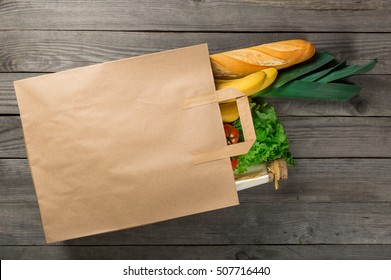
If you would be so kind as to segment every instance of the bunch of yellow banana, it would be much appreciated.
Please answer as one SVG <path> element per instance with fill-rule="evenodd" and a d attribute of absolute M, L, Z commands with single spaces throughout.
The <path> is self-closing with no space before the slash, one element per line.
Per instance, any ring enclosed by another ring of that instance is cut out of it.
<path fill-rule="evenodd" d="M 217 90 L 224 89 L 224 88 L 233 87 L 239 90 L 249 96 L 258 92 L 264 89 L 269 86 L 273 83 L 277 76 L 277 70 L 272 67 L 253 73 L 241 78 L 228 80 L 223 80 L 215 79 L 215 85 Z M 223 122 L 227 123 L 232 122 L 239 118 L 239 115 L 236 103 L 231 100 L 224 103 L 220 104 L 220 109 L 222 117 Z"/>

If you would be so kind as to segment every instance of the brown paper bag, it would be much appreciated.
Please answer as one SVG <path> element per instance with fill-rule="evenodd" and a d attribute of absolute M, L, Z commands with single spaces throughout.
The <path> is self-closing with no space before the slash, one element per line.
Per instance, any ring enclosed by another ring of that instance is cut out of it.
<path fill-rule="evenodd" d="M 39 204 L 43 226 L 47 242 L 53 242 L 142 225 L 239 204 L 229 157 L 247 152 L 255 138 L 247 99 L 239 92 L 232 90 L 216 93 L 206 44 L 190 47 L 90 66 L 18 81 L 14 83 L 21 117 L 29 162 Z M 237 98 L 247 141 L 239 144 L 227 146 L 217 101 Z"/>

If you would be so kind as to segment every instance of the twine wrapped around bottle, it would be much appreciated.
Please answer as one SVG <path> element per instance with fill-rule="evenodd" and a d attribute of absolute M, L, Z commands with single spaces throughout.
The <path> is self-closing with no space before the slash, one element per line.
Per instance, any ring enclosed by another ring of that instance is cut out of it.
<path fill-rule="evenodd" d="M 275 190 L 278 190 L 279 186 L 279 180 L 285 180 L 288 178 L 288 174 L 287 167 L 285 159 L 279 159 L 272 161 L 268 162 L 267 167 L 267 169 L 269 177 L 269 182 L 273 181 L 274 183 Z"/>

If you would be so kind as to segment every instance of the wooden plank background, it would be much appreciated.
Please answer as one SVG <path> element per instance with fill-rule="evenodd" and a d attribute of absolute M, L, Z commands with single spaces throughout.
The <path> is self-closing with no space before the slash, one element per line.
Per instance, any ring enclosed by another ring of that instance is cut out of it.
<path fill-rule="evenodd" d="M 94 1 L 2 0 L 0 4 L 0 259 L 176 259 L 391 259 L 391 97 L 391 35 L 390 0 L 346 1 L 323 0 L 229 1 L 196 0 L 144 1 Z M 319 50 L 327 50 L 338 58 L 361 64 L 378 57 L 379 63 L 372 72 L 349 79 L 363 87 L 362 94 L 348 102 L 271 99 L 288 135 L 297 166 L 289 171 L 289 180 L 281 184 L 280 191 L 274 191 L 271 184 L 240 192 L 240 206 L 187 217 L 142 227 L 48 245 L 45 245 L 38 208 L 25 153 L 20 120 L 12 83 L 15 80 L 116 59 L 207 42 L 211 53 L 292 38 L 301 38 L 313 42 Z"/>

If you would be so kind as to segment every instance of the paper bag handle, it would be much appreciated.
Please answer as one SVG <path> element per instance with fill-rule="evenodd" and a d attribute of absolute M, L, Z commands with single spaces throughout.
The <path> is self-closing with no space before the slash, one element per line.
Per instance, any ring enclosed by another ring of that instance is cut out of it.
<path fill-rule="evenodd" d="M 236 101 L 240 118 L 244 138 L 244 142 L 228 145 L 218 149 L 194 155 L 193 158 L 193 163 L 198 164 L 245 154 L 247 153 L 255 142 L 256 136 L 252 120 L 252 117 L 250 108 L 248 98 L 245 94 L 234 88 L 228 88 L 216 91 L 215 99 L 214 102 L 221 102 L 234 99 Z M 208 103 L 212 103 L 206 100 L 211 98 L 205 96 L 203 99 L 202 96 L 199 100 L 199 105 Z"/>

